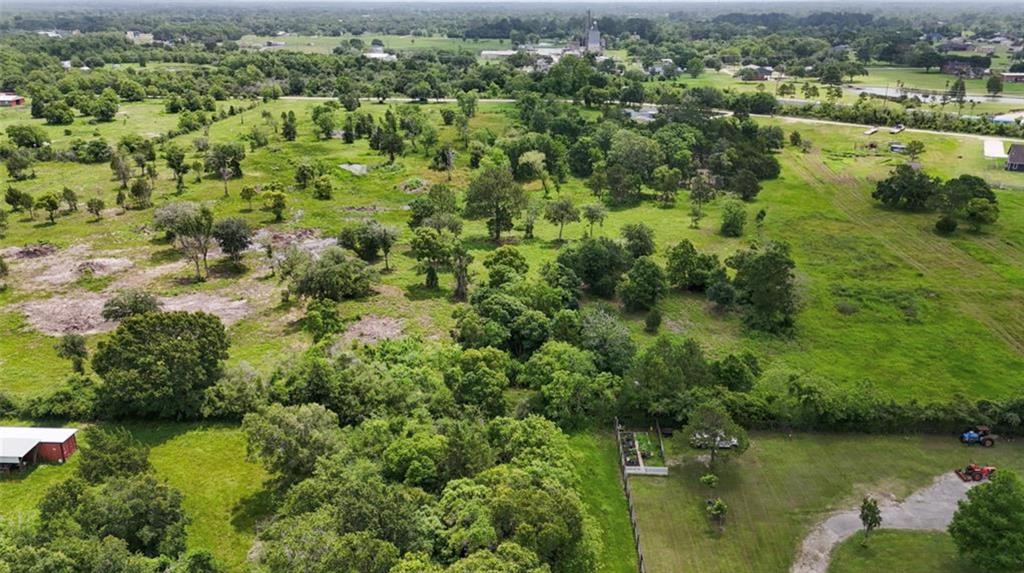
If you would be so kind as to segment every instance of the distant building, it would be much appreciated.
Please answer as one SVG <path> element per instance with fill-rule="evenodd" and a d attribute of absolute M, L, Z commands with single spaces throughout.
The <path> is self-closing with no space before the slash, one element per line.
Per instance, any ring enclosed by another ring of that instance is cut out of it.
<path fill-rule="evenodd" d="M 603 48 L 601 39 L 601 35 L 596 22 L 592 17 L 590 11 L 588 11 L 587 20 L 587 27 L 585 37 L 584 50 L 588 53 L 599 54 L 603 53 Z"/>
<path fill-rule="evenodd" d="M 17 107 L 25 104 L 25 97 L 11 93 L 4 93 L 0 92 L 0 107 Z"/>
<path fill-rule="evenodd" d="M 761 66 L 752 64 L 743 67 L 737 72 L 736 76 L 745 81 L 765 81 L 771 78 L 774 72 L 773 68 L 769 66 Z"/>
<path fill-rule="evenodd" d="M 990 73 L 987 63 L 988 59 L 987 57 L 972 58 L 959 59 L 955 58 L 949 58 L 942 64 L 940 69 L 942 73 L 962 77 L 968 79 L 975 79 L 980 78 Z"/>
<path fill-rule="evenodd" d="M 654 107 L 643 107 L 638 110 L 632 109 L 626 109 L 626 111 L 632 121 L 640 123 L 648 123 L 655 120 L 659 110 Z"/>
<path fill-rule="evenodd" d="M 149 44 L 153 43 L 154 39 L 153 34 L 149 33 L 145 33 L 134 31 L 127 31 L 126 34 L 126 38 L 136 44 Z"/>
<path fill-rule="evenodd" d="M 375 44 L 371 46 L 370 51 L 363 54 L 364 57 L 373 60 L 391 62 L 397 61 L 398 57 L 394 54 L 391 54 L 384 51 L 384 46 Z"/>
<path fill-rule="evenodd" d="M 1001 75 L 1003 81 L 1010 83 L 1024 83 L 1024 73 L 1018 72 L 1003 72 Z"/>
<path fill-rule="evenodd" d="M 498 60 L 510 57 L 516 54 L 517 50 L 485 50 L 480 52 L 480 57 L 485 60 Z"/>
<path fill-rule="evenodd" d="M 1012 171 L 1024 172 L 1024 144 L 1015 143 L 1011 145 L 1007 154 L 1006 169 Z"/>
<path fill-rule="evenodd" d="M 78 429 L 68 428 L 0 427 L 0 469 L 6 470 L 17 469 L 39 462 L 51 462 L 64 463 L 77 449 L 76 434 Z"/>

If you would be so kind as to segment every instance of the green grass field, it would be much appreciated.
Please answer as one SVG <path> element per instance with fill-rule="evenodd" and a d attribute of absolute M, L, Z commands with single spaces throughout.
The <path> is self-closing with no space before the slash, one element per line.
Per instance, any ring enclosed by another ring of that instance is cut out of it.
<path fill-rule="evenodd" d="M 192 520 L 187 530 L 189 547 L 210 550 L 219 562 L 230 572 L 244 572 L 246 555 L 253 542 L 255 522 L 269 513 L 268 497 L 262 488 L 267 475 L 260 467 L 247 461 L 245 457 L 245 438 L 238 427 L 219 425 L 205 426 L 179 423 L 130 424 L 126 426 L 136 438 L 151 447 L 150 460 L 157 475 L 184 493 L 184 508 Z M 71 476 L 77 464 L 78 456 L 72 456 L 66 465 L 41 465 L 9 479 L 0 479 L 0 519 L 15 520 L 30 519 L 35 513 L 35 508 L 48 488 Z"/>
<path fill-rule="evenodd" d="M 782 573 L 788 570 L 799 544 L 811 526 L 831 511 L 855 506 L 864 494 L 891 493 L 901 498 L 931 482 L 935 476 L 975 461 L 1024 472 L 1024 446 L 1005 442 L 990 450 L 967 449 L 951 437 L 891 436 L 849 436 L 796 433 L 791 439 L 782 434 L 752 433 L 749 451 L 717 470 L 721 482 L 713 492 L 697 480 L 708 470 L 694 459 L 697 452 L 687 447 L 678 436 L 665 444 L 670 463 L 670 476 L 663 478 L 644 476 L 630 479 L 649 572 L 697 571 L 708 573 L 740 571 Z M 903 558 L 934 551 L 919 540 L 884 542 L 880 536 L 874 540 L 879 562 L 844 545 L 837 565 L 853 567 L 832 571 L 911 571 L 892 564 L 901 563 L 895 552 L 907 547 Z M 711 528 L 703 508 L 705 498 L 719 496 L 730 506 L 722 534 Z M 922 568 L 914 571 L 957 571 L 948 567 L 949 541 L 934 562 L 947 568 Z"/>
<path fill-rule="evenodd" d="M 649 202 L 631 208 L 613 209 L 599 234 L 614 235 L 626 223 L 643 222 L 654 227 L 659 251 L 684 238 L 724 257 L 756 240 L 781 239 L 791 243 L 797 266 L 801 308 L 794 337 L 784 339 L 745 331 L 738 316 L 711 312 L 701 296 L 674 292 L 664 302 L 665 330 L 700 339 L 712 355 L 750 348 L 769 366 L 797 368 L 848 384 L 868 379 L 900 398 L 932 398 L 959 392 L 976 397 L 1003 397 L 1016 389 L 1016 375 L 1024 366 L 1024 310 L 1015 303 L 1024 284 L 1024 175 L 1003 171 L 999 162 L 985 161 L 978 138 L 914 134 L 862 136 L 862 128 L 802 123 L 776 118 L 787 132 L 798 128 L 814 146 L 810 155 L 788 148 L 781 153 L 782 176 L 768 183 L 749 211 L 767 210 L 764 226 L 750 225 L 745 238 L 728 240 L 717 233 L 720 203 L 712 204 L 700 229 L 690 229 L 685 194 L 674 208 L 662 209 Z M 207 202 L 218 217 L 239 215 L 255 226 L 286 230 L 317 228 L 329 236 L 359 218 L 371 216 L 400 228 L 402 235 L 379 295 L 342 305 L 343 317 L 353 320 L 368 313 L 401 318 L 408 333 L 442 337 L 451 327 L 450 276 L 442 277 L 442 290 L 426 293 L 407 253 L 406 205 L 413 197 L 397 187 L 412 177 L 441 182 L 445 175 L 429 170 L 426 156 L 412 150 L 394 166 L 359 178 L 339 169 L 334 174 L 335 198 L 318 202 L 302 191 L 290 193 L 286 222 L 274 225 L 267 213 L 249 208 L 237 195 L 241 185 L 278 180 L 290 185 L 295 166 L 306 156 L 331 163 L 362 163 L 378 168 L 386 162 L 360 141 L 352 145 L 312 137 L 308 100 L 278 100 L 212 125 L 208 136 L 212 142 L 232 140 L 261 124 L 262 109 L 276 117 L 289 108 L 299 115 L 299 141 L 285 144 L 274 138 L 269 146 L 247 154 L 243 179 L 230 181 L 228 198 L 220 181 L 205 179 L 178 197 L 164 169 L 153 197 L 156 205 L 181 199 Z M 869 152 L 861 147 L 870 139 L 884 147 L 888 140 L 922 139 L 928 148 L 921 160 L 927 172 L 945 177 L 974 172 L 1009 190 L 999 192 L 1002 220 L 979 235 L 960 230 L 952 239 L 933 234 L 934 215 L 891 212 L 869 199 L 873 184 L 903 159 L 885 151 Z M 236 298 L 253 289 L 270 297 L 231 329 L 233 362 L 244 359 L 269 373 L 281 351 L 295 352 L 308 345 L 308 336 L 295 328 L 295 307 L 275 303 L 277 282 L 260 269 L 260 254 L 250 253 L 243 275 L 216 274 L 204 284 L 191 283 L 187 269 L 157 279 L 153 287 L 157 293 L 221 292 Z M 132 259 L 141 270 L 180 260 L 148 227 L 153 211 L 114 211 L 98 222 L 82 211 L 59 217 L 56 225 L 14 214 L 5 246 L 47 241 L 61 247 L 82 243 Z M 54 387 L 71 368 L 51 351 L 52 340 L 27 326 L 16 304 L 81 291 L 75 284 L 45 290 L 17 284 L 0 295 L 0 323 L 10 326 L 0 333 L 0 385 L 20 395 L 38 394 Z M 97 195 L 113 207 L 117 186 L 106 164 L 47 163 L 37 166 L 38 177 L 14 185 L 37 195 L 69 185 L 84 199 Z M 515 241 L 534 269 L 557 255 L 556 227 L 541 221 L 534 241 Z M 502 135 L 512 124 L 512 104 L 482 104 L 472 126 Z M 476 260 L 473 269 L 478 277 L 486 276 L 481 262 L 491 248 L 482 221 L 468 222 L 465 233 Z M 560 191 L 580 204 L 594 201 L 581 180 L 569 179 Z M 452 183 L 462 188 L 471 176 L 467 154 L 459 153 Z M 623 314 L 643 345 L 654 338 L 642 332 L 642 316 Z M 146 103 L 153 122 L 174 122 L 156 103 Z M 566 227 L 566 239 L 579 239 L 585 228 L 579 224 Z M 423 107 L 428 116 L 439 122 L 438 103 Z M 381 114 L 386 106 L 367 104 L 362 109 Z M 441 140 L 455 139 L 451 128 L 441 129 Z M 105 124 L 110 139 L 121 124 Z M 177 138 L 189 146 L 199 133 Z M 539 196 L 539 183 L 528 187 Z"/>
<path fill-rule="evenodd" d="M 619 476 L 617 446 L 610 434 L 577 433 L 571 436 L 570 445 L 577 454 L 577 464 L 580 469 L 581 493 L 591 517 L 596 520 L 602 531 L 603 552 L 601 573 L 634 573 L 637 568 L 637 557 L 633 544 L 633 536 L 627 506 Z"/>
<path fill-rule="evenodd" d="M 873 532 L 866 547 L 862 546 L 862 535 L 858 534 L 841 544 L 833 553 L 829 573 L 872 573 L 882 571 L 899 571 L 903 573 L 968 573 L 976 570 L 959 559 L 951 537 L 943 532 L 883 530 Z"/>
<path fill-rule="evenodd" d="M 870 67 L 868 76 L 860 76 L 855 79 L 854 85 L 877 86 L 891 86 L 894 90 L 897 82 L 902 82 L 908 88 L 945 91 L 955 80 L 954 76 L 940 73 L 936 68 L 928 72 L 921 68 Z M 965 85 L 968 95 L 987 96 L 986 85 L 986 79 L 965 79 Z M 1003 94 L 1007 95 L 1024 96 L 1024 84 L 1016 83 L 1005 83 Z"/>
<path fill-rule="evenodd" d="M 425 37 L 371 34 L 366 34 L 358 36 L 301 36 L 297 35 L 273 36 L 264 36 L 246 35 L 239 39 L 239 44 L 244 47 L 257 47 L 266 46 L 268 42 L 283 42 L 285 46 L 275 46 L 266 49 L 297 51 L 311 53 L 331 53 L 335 47 L 348 44 L 349 39 L 359 38 L 369 47 L 371 40 L 380 39 L 388 50 L 407 51 L 438 49 L 478 53 L 483 50 L 508 49 L 511 45 L 508 40 L 492 39 L 477 40 L 441 37 Z"/>

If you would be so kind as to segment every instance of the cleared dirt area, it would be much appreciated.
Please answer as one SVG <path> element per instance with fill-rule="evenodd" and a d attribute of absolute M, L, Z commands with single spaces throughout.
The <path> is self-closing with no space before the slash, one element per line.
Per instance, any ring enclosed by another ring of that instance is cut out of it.
<path fill-rule="evenodd" d="M 951 521 L 958 503 L 977 482 L 964 482 L 952 472 L 940 476 L 928 487 L 918 490 L 901 502 L 896 500 L 890 495 L 876 495 L 882 515 L 882 529 L 924 530 L 945 530 Z M 827 573 L 832 551 L 843 541 L 862 529 L 859 513 L 859 506 L 832 514 L 814 528 L 801 545 L 790 573 Z"/>
<path fill-rule="evenodd" d="M 379 341 L 397 338 L 402 335 L 404 328 L 404 320 L 396 318 L 371 315 L 366 315 L 350 326 L 341 337 L 342 344 L 346 346 L 355 340 L 365 343 L 375 343 Z"/>
<path fill-rule="evenodd" d="M 88 245 L 76 244 L 64 249 L 58 249 L 52 245 L 43 244 L 4 249 L 2 255 L 11 261 L 11 276 L 14 281 L 23 281 L 37 288 L 58 287 L 70 284 L 85 276 L 104 277 L 123 272 L 136 265 L 129 258 L 109 256 L 117 253 L 102 253 L 103 256 L 92 256 L 92 250 Z"/>

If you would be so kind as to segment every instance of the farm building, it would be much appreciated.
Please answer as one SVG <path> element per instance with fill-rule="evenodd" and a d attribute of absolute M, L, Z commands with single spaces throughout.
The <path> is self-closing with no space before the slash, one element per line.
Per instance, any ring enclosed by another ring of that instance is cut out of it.
<path fill-rule="evenodd" d="M 1012 171 L 1020 171 L 1024 172 L 1024 144 L 1012 144 L 1007 154 L 1006 169 Z"/>
<path fill-rule="evenodd" d="M 0 93 L 0 107 L 17 107 L 25 104 L 25 97 L 11 93 Z"/>
<path fill-rule="evenodd" d="M 1003 81 L 1009 83 L 1024 83 L 1024 73 L 1020 72 L 1003 72 L 1001 75 Z"/>
<path fill-rule="evenodd" d="M 76 434 L 78 429 L 68 428 L 0 427 L 0 469 L 13 469 L 40 462 L 53 462 L 64 463 L 77 449 Z"/>

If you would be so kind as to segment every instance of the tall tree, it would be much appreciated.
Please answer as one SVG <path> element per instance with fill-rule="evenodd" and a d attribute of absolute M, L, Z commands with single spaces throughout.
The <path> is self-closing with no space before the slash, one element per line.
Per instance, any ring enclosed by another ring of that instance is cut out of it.
<path fill-rule="evenodd" d="M 1001 469 L 992 477 L 990 482 L 979 485 L 967 491 L 967 499 L 961 502 L 949 526 L 949 532 L 961 556 L 981 570 L 1005 572 L 1020 571 L 1024 565 L 1024 484 L 1016 473 L 1007 469 Z"/>
<path fill-rule="evenodd" d="M 91 362 L 93 369 L 105 381 L 99 390 L 102 407 L 113 417 L 134 417 L 160 419 L 189 419 L 199 416 L 205 389 L 213 385 L 220 376 L 223 362 L 226 358 L 229 343 L 225 329 L 218 318 L 209 313 L 169 312 L 147 313 L 126 318 L 108 339 L 100 342 Z"/>
<path fill-rule="evenodd" d="M 513 229 L 513 220 L 526 205 L 527 200 L 524 190 L 514 179 L 511 172 L 503 166 L 494 165 L 483 169 L 471 182 L 466 192 L 465 217 L 472 219 L 486 219 L 490 237 L 496 242 L 500 242 L 502 232 Z"/>

